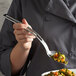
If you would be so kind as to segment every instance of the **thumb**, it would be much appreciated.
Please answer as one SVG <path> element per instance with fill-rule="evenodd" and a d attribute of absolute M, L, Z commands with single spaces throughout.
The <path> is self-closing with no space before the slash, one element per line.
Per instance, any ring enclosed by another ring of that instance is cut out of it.
<path fill-rule="evenodd" d="M 28 23 L 26 20 L 27 19 L 22 19 L 22 23 L 28 25 L 32 30 L 32 28 Z"/>
<path fill-rule="evenodd" d="M 22 19 L 22 23 L 28 25 L 28 21 L 27 23 L 26 19 Z"/>

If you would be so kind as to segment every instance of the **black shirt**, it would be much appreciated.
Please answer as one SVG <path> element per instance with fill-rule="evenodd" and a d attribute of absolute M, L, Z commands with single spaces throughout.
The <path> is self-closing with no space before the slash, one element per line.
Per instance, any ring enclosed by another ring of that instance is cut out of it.
<path fill-rule="evenodd" d="M 44 1 L 42 0 L 43 2 L 40 2 L 40 0 L 17 0 L 13 0 L 12 4 L 8 12 L 8 16 L 9 15 L 21 21 L 24 17 L 36 32 L 37 31 L 42 37 L 46 42 L 48 45 L 50 50 L 56 50 L 57 52 L 59 51 L 64 54 L 65 54 L 68 61 L 69 61 L 68 65 L 66 65 L 59 63 L 55 61 L 51 58 L 48 57 L 44 48 L 40 42 L 36 39 L 33 42 L 27 62 L 23 67 L 18 75 L 21 76 L 26 72 L 26 76 L 41 76 L 42 73 L 48 71 L 60 69 L 65 67 L 70 68 L 76 68 L 76 18 L 76 14 L 73 16 L 72 12 L 70 10 L 63 1 L 64 0 L 51 0 L 48 2 L 47 3 L 46 8 L 44 5 Z M 1 30 L 1 36 L 0 41 L 1 39 L 0 46 L 0 67 L 2 72 L 7 76 L 11 76 L 11 67 L 10 58 L 10 54 L 12 50 L 17 43 L 17 42 L 13 33 L 13 26 L 12 28 L 13 23 L 7 20 L 6 19 Z M 27 64 L 28 64 L 31 59 L 31 62 L 28 68 L 27 69 Z M 38 1 L 39 1 L 39 3 L 37 2 Z M 76 12 L 75 10 L 74 13 Z"/>
<path fill-rule="evenodd" d="M 76 0 L 64 0 L 65 3 L 70 10 L 75 17 L 76 5 Z"/>

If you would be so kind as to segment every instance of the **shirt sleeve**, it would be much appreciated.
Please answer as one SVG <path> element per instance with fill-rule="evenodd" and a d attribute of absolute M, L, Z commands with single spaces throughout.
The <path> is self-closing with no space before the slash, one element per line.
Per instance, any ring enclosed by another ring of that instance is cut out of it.
<path fill-rule="evenodd" d="M 12 50 L 17 43 L 17 42 L 13 33 L 13 26 L 12 28 L 13 23 L 5 19 L 5 20 L 0 33 L 0 69 L 5 76 L 11 76 L 11 65 L 10 58 L 10 54 Z M 13 0 L 13 1 L 11 5 L 7 14 L 20 21 L 22 20 L 22 16 L 21 5 L 20 0 Z"/>

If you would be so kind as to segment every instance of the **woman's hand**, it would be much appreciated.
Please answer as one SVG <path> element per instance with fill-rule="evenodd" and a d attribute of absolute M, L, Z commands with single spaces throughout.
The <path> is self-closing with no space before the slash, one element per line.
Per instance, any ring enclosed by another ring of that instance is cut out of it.
<path fill-rule="evenodd" d="M 18 73 L 26 62 L 27 59 L 30 51 L 31 45 L 32 47 L 32 42 L 35 37 L 36 36 L 34 36 L 29 32 L 23 29 L 27 29 L 28 25 L 30 27 L 26 20 L 24 19 L 23 18 L 22 23 L 17 23 L 13 25 L 14 33 L 15 37 L 18 42 L 12 50 L 11 54 L 10 55 L 11 66 L 12 74 L 14 74 L 14 75 Z"/>
<path fill-rule="evenodd" d="M 32 43 L 32 42 L 35 37 L 34 35 L 33 35 L 29 32 L 25 30 L 24 31 L 24 27 L 26 30 L 28 26 L 30 27 L 26 20 L 24 18 L 22 21 L 23 24 L 19 23 L 17 23 L 13 25 L 14 33 L 16 39 L 20 45 L 22 47 L 26 50 L 30 50 Z"/>

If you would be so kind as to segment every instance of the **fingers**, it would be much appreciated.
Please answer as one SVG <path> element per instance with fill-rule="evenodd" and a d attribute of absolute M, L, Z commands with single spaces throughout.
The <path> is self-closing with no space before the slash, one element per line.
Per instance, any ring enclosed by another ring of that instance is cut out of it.
<path fill-rule="evenodd" d="M 22 35 L 33 36 L 34 38 L 34 35 L 26 30 L 22 29 L 23 30 L 14 30 L 14 34 L 18 35 Z"/>
<path fill-rule="evenodd" d="M 24 30 L 24 28 L 27 29 L 28 25 L 29 26 L 26 20 L 24 19 L 21 21 L 25 24 L 18 23 L 14 24 L 13 27 L 15 36 L 18 41 L 24 39 L 26 40 L 24 41 L 31 41 L 36 37 L 34 36 L 29 32 L 26 30 Z"/>
<path fill-rule="evenodd" d="M 22 19 L 22 23 L 25 24 L 32 29 L 32 28 L 25 19 Z"/>
<path fill-rule="evenodd" d="M 15 37 L 19 44 L 20 42 L 22 46 L 26 49 L 28 48 L 29 50 L 31 47 L 33 39 L 34 41 L 35 36 L 31 34 L 31 33 L 26 30 L 23 30 L 28 28 L 26 27 L 32 27 L 30 26 L 29 25 L 25 19 L 24 20 L 23 18 L 22 23 L 17 23 L 13 25 L 14 33 Z"/>
<path fill-rule="evenodd" d="M 35 37 L 36 36 L 25 34 L 26 35 L 22 34 L 15 34 L 15 36 L 16 36 L 18 40 L 26 39 L 26 40 L 30 38 L 30 39 L 34 39 Z"/>
<path fill-rule="evenodd" d="M 22 23 L 19 23 L 13 24 L 13 29 L 24 29 L 25 27 L 25 30 L 28 26 L 29 27 L 32 29 L 32 28 L 27 22 L 24 18 L 22 21 Z"/>
<path fill-rule="evenodd" d="M 19 24 L 20 25 L 20 29 L 18 26 L 16 27 L 14 27 L 14 34 L 17 41 L 23 43 L 32 42 L 35 37 L 34 35 L 33 35 L 29 32 L 25 30 L 23 29 L 25 28 L 21 28 L 25 26 L 23 24 L 16 23 L 18 24 L 14 24 L 15 26 L 18 25 Z"/>
<path fill-rule="evenodd" d="M 18 42 L 26 43 L 34 41 L 33 40 L 33 38 L 24 38 L 26 39 L 22 38 L 24 39 L 19 39 Z"/>
<path fill-rule="evenodd" d="M 28 25 L 29 25 L 27 21 L 24 19 L 22 19 L 22 23 Z"/>
<path fill-rule="evenodd" d="M 18 23 L 15 24 L 13 24 L 13 29 L 17 29 L 16 30 L 20 29 L 24 29 L 25 27 L 25 29 L 29 26 L 24 24 Z"/>
<path fill-rule="evenodd" d="M 22 39 L 33 38 L 34 40 L 35 36 L 28 32 L 24 30 L 14 30 L 14 33 L 16 37 L 19 37 L 16 39 L 20 40 Z"/>
<path fill-rule="evenodd" d="M 17 35 L 18 35 L 24 34 L 24 31 L 20 29 L 16 29 L 18 30 L 14 30 L 14 34 Z"/>

